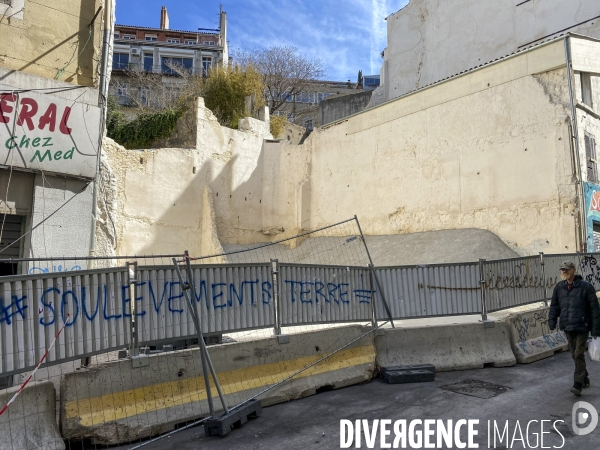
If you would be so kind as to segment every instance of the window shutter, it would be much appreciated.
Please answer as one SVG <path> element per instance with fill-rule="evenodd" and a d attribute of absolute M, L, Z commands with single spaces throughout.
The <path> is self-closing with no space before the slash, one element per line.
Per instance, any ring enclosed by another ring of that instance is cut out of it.
<path fill-rule="evenodd" d="M 598 183 L 598 179 L 596 157 L 595 141 L 594 137 L 586 133 L 584 138 L 585 142 L 586 157 L 587 169 L 587 181 L 594 183 Z"/>

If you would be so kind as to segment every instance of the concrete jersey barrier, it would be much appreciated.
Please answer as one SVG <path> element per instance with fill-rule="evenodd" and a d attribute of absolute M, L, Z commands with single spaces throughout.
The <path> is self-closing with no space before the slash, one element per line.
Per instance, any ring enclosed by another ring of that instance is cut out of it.
<path fill-rule="evenodd" d="M 375 339 L 377 358 L 377 364 L 381 367 L 389 366 L 423 364 L 433 364 L 438 372 L 442 371 L 463 370 L 481 368 L 489 364 L 495 367 L 514 366 L 516 361 L 510 346 L 508 325 L 500 322 L 495 322 L 493 327 L 487 328 L 481 323 L 455 324 L 389 329 Z"/>
<path fill-rule="evenodd" d="M 558 351 L 564 351 L 568 349 L 568 344 L 566 336 L 563 331 L 550 331 L 548 324 L 549 307 L 543 307 L 538 309 L 511 314 L 501 319 L 509 326 L 511 345 L 516 358 L 519 363 L 531 363 L 553 355 Z"/>
<path fill-rule="evenodd" d="M 144 438 L 174 429 L 177 424 L 208 415 L 208 405 L 198 348 L 148 356 L 148 367 L 132 368 L 132 360 L 122 360 L 64 375 L 61 387 L 61 430 L 64 438 L 91 439 L 92 443 L 112 445 Z M 288 343 L 279 344 L 275 337 L 252 341 L 231 343 L 208 347 L 210 354 L 229 406 L 236 405 L 366 333 L 370 328 L 355 325 L 290 335 Z M 266 406 L 315 394 L 318 388 L 326 386 L 339 388 L 370 380 L 375 369 L 375 351 L 372 333 L 258 398 Z M 214 385 L 212 391 L 216 410 L 221 406 Z"/>
<path fill-rule="evenodd" d="M 49 381 L 35 382 L 30 382 L 0 418 L 0 450 L 26 449 L 31 450 L 65 450 L 65 445 L 57 428 L 54 385 Z M 8 402 L 18 390 L 20 386 L 16 386 L 5 390 L 0 391 L 0 409 Z"/>

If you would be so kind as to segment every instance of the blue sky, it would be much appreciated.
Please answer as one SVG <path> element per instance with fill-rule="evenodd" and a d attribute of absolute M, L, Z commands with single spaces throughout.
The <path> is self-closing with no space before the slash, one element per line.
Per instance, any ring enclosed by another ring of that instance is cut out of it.
<path fill-rule="evenodd" d="M 293 45 L 303 53 L 323 60 L 326 72 L 325 79 L 339 81 L 356 80 L 358 70 L 362 70 L 364 75 L 378 74 L 382 61 L 380 54 L 386 45 L 386 23 L 384 18 L 407 4 L 406 0 L 205 0 L 116 0 L 116 19 L 119 24 L 159 27 L 161 5 L 167 6 L 170 19 L 170 27 L 174 29 L 195 30 L 199 28 L 218 28 L 218 11 L 221 3 L 228 16 L 228 38 L 231 49 L 240 48 L 268 47 L 274 45 Z"/>

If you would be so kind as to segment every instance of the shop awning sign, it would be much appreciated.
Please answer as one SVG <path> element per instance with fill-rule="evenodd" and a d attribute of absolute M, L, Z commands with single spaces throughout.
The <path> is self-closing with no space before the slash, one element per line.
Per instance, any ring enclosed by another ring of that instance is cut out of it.
<path fill-rule="evenodd" d="M 0 165 L 31 171 L 70 175 L 78 177 L 91 178 L 95 177 L 99 140 L 100 108 L 70 100 L 62 99 L 52 95 L 34 92 L 10 92 L 10 87 L 0 85 Z"/>

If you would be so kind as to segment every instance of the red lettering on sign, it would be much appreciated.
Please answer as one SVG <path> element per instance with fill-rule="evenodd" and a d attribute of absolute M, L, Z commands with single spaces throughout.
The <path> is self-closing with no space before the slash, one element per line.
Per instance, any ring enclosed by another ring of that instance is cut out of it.
<path fill-rule="evenodd" d="M 31 131 L 35 130 L 34 118 L 38 112 L 39 107 L 37 101 L 31 98 L 23 97 L 20 100 L 20 108 L 16 125 L 21 126 L 26 123 L 27 128 Z M 37 126 L 42 132 L 47 125 L 50 132 L 55 132 L 57 116 L 57 105 L 52 102 L 37 122 Z M 10 114 L 15 108 L 8 103 L 17 101 L 17 96 L 13 94 L 0 94 L 0 123 L 8 123 L 12 120 Z M 59 129 L 62 134 L 71 135 L 72 129 L 68 126 L 68 122 L 72 108 L 68 106 L 64 108 L 59 124 Z"/>
<path fill-rule="evenodd" d="M 22 126 L 25 122 L 29 130 L 31 131 L 35 129 L 34 121 L 32 120 L 38 110 L 38 105 L 36 101 L 32 99 L 28 98 L 23 98 L 21 101 L 21 108 L 17 122 L 17 126 Z"/>
<path fill-rule="evenodd" d="M 61 133 L 63 134 L 70 135 L 72 130 L 66 126 L 70 115 L 71 109 L 70 107 L 66 107 L 63 114 L 62 118 L 60 122 L 60 126 L 59 128 Z"/>
<path fill-rule="evenodd" d="M 595 191 L 592 195 L 590 209 L 590 211 L 595 211 L 600 212 L 600 191 Z"/>
<path fill-rule="evenodd" d="M 51 103 L 44 114 L 40 118 L 38 126 L 39 129 L 42 130 L 48 125 L 49 127 L 49 131 L 54 132 L 55 130 L 57 111 L 57 107 L 55 103 Z"/>
<path fill-rule="evenodd" d="M 8 94 L 0 94 L 0 123 L 8 123 L 10 118 L 9 116 L 5 116 L 4 113 L 8 114 L 13 111 L 13 107 L 8 104 L 10 102 L 14 102 L 17 100 L 17 96 L 13 94 Z"/>

